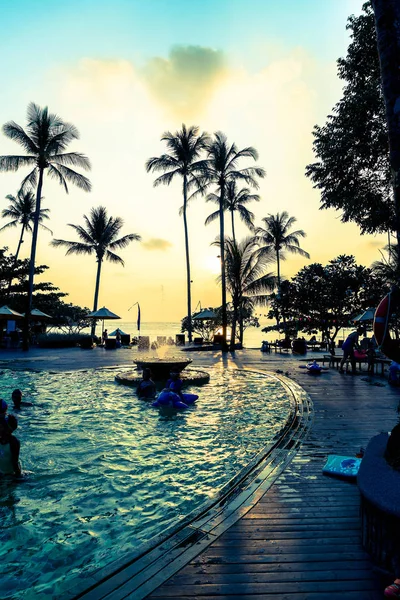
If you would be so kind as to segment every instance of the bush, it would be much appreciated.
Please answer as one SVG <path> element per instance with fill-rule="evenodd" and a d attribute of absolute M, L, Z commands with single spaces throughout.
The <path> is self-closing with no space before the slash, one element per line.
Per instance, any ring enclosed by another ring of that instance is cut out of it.
<path fill-rule="evenodd" d="M 44 348 L 64 348 L 75 347 L 82 344 L 87 347 L 90 345 L 91 336 L 87 334 L 69 334 L 53 333 L 51 334 L 40 334 L 37 338 L 37 342 L 39 347 Z"/>

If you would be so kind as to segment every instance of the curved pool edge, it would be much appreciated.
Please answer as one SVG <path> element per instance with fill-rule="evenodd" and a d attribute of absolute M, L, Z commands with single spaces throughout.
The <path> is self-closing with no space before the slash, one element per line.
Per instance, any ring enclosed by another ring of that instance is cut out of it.
<path fill-rule="evenodd" d="M 217 495 L 159 534 L 139 546 L 137 550 L 125 555 L 92 573 L 86 576 L 80 575 L 69 582 L 69 589 L 64 591 L 62 597 L 68 600 L 99 600 L 116 598 L 133 597 L 137 600 L 143 599 L 209 546 L 230 527 L 255 506 L 292 460 L 311 429 L 314 413 L 311 399 L 302 387 L 290 378 L 270 372 L 253 369 L 239 369 L 268 376 L 280 381 L 289 394 L 291 405 L 287 421 L 271 442 L 265 447 L 219 491 Z"/>

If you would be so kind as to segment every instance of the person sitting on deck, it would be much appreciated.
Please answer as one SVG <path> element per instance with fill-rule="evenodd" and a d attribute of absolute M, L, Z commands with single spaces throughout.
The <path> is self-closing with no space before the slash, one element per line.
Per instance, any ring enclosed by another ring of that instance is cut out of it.
<path fill-rule="evenodd" d="M 18 439 L 12 433 L 17 429 L 18 423 L 17 419 L 13 415 L 9 415 L 6 420 L 0 423 L 0 476 L 10 475 L 21 476 L 21 468 L 19 463 L 20 443 Z"/>
<path fill-rule="evenodd" d="M 140 398 L 147 399 L 151 399 L 155 398 L 156 394 L 156 387 L 154 382 L 151 378 L 151 372 L 149 368 L 144 368 L 142 375 L 143 379 L 139 384 L 137 388 L 137 394 Z"/>
<path fill-rule="evenodd" d="M 400 471 L 400 423 L 393 428 L 388 440 L 384 456 L 388 464 L 394 469 Z M 395 550 L 392 557 L 392 565 L 395 577 L 394 582 L 385 589 L 384 593 L 385 597 L 394 598 L 400 598 L 400 542 L 396 534 L 392 532 L 392 535 L 395 535 L 394 542 Z"/>
<path fill-rule="evenodd" d="M 354 350 L 359 348 L 359 337 L 362 332 L 362 329 L 358 329 L 350 334 L 349 334 L 342 346 L 343 353 L 343 357 L 340 363 L 340 367 L 339 372 L 344 373 L 343 367 L 347 359 L 350 358 L 352 369 L 352 373 L 355 374 L 356 372 L 356 360 Z"/>
<path fill-rule="evenodd" d="M 22 391 L 19 389 L 15 389 L 12 393 L 13 409 L 16 410 L 20 410 L 22 406 L 26 406 L 27 407 L 32 406 L 34 405 L 30 402 L 22 401 Z"/>

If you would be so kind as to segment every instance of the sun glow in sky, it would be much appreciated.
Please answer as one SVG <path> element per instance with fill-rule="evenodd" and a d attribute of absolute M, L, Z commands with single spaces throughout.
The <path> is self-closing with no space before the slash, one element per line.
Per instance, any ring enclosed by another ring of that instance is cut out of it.
<path fill-rule="evenodd" d="M 311 261 L 326 262 L 342 253 L 354 254 L 359 262 L 367 265 L 380 258 L 378 249 L 386 243 L 384 237 L 360 236 L 356 225 L 340 223 L 339 214 L 333 211 L 319 211 L 319 194 L 304 175 L 305 166 L 313 160 L 311 131 L 315 123 L 322 124 L 341 94 L 341 83 L 336 76 L 336 59 L 346 53 L 348 39 L 345 27 L 348 14 L 361 12 L 362 0 L 255 0 L 250 4 L 242 0 L 143 1 L 131 0 L 67 0 L 57 3 L 46 0 L 1 0 L 0 42 L 3 60 L 0 66 L 0 124 L 12 119 L 24 127 L 26 108 L 30 101 L 45 105 L 78 128 L 81 138 L 70 148 L 84 153 L 91 159 L 93 190 L 89 195 L 71 187 L 68 197 L 55 182 L 45 179 L 43 206 L 51 209 L 49 226 L 56 238 L 75 239 L 67 223 L 80 224 L 92 206 L 105 205 L 111 215 L 125 219 L 123 233 L 139 233 L 143 239 L 120 252 L 126 267 L 104 263 L 99 302 L 129 320 L 128 307 L 139 300 L 145 320 L 179 320 L 186 311 L 186 292 L 183 223 L 178 211 L 182 203 L 180 183 L 153 189 L 153 176 L 145 173 L 145 161 L 166 151 L 159 138 L 165 130 L 176 131 L 183 121 L 210 132 L 221 130 L 240 147 L 254 145 L 260 153 L 259 164 L 267 170 L 267 177 L 260 182 L 261 201 L 249 207 L 255 214 L 257 226 L 268 213 L 285 210 L 298 218 L 298 226 L 308 233 L 302 245 L 311 255 Z M 200 300 L 202 306 L 218 306 L 221 292 L 215 278 L 219 268 L 218 252 L 211 245 L 218 233 L 218 221 L 204 227 L 205 218 L 216 208 L 200 198 L 193 201 L 188 214 L 193 286 L 193 306 Z M 92 307 L 96 268 L 95 257 L 65 256 L 63 249 L 50 247 L 50 234 L 41 230 L 38 249 L 38 263 L 50 265 L 45 277 L 70 294 L 69 301 Z M 0 207 L 7 206 L 6 195 L 16 193 L 25 171 L 14 174 L 0 174 Z M 289 258 L 283 265 L 283 273 L 289 277 L 308 262 L 300 257 Z M 18 230 L 2 232 L 0 242 L 14 252 L 18 241 Z M 19 146 L 0 135 L 0 154 L 20 154 Z M 249 232 L 237 221 L 238 238 Z M 23 256 L 29 255 L 29 237 L 25 240 Z"/>

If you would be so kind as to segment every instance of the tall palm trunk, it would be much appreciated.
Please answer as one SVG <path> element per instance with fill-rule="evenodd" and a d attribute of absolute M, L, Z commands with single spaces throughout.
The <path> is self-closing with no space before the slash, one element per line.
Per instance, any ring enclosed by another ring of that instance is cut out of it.
<path fill-rule="evenodd" d="M 97 311 L 98 305 L 99 289 L 100 285 L 100 281 L 102 262 L 103 258 L 99 256 L 97 261 L 98 263 L 96 278 L 95 291 L 94 297 L 93 312 Z M 91 331 L 91 335 L 93 336 L 95 335 L 96 327 L 96 320 L 94 320 L 92 324 Z"/>
<path fill-rule="evenodd" d="M 234 211 L 231 211 L 231 215 L 232 229 L 232 235 L 234 243 L 236 244 L 235 230 L 234 223 Z"/>
<path fill-rule="evenodd" d="M 222 182 L 220 190 L 219 210 L 220 228 L 221 273 L 222 295 L 222 334 L 223 338 L 222 345 L 222 350 L 226 352 L 227 344 L 227 319 L 226 296 L 226 280 L 225 257 L 224 225 L 224 206 L 225 188 L 225 184 Z"/>
<path fill-rule="evenodd" d="M 12 267 L 12 269 L 8 285 L 7 292 L 6 296 L 8 301 L 10 295 L 12 283 L 14 276 L 14 274 L 16 267 L 21 246 L 23 242 L 23 237 L 26 225 L 27 224 L 23 223 L 19 240 L 17 248 Z"/>
<path fill-rule="evenodd" d="M 191 306 L 191 275 L 190 268 L 189 245 L 188 233 L 187 218 L 187 176 L 185 173 L 183 180 L 183 194 L 184 198 L 183 213 L 184 226 L 185 242 L 186 262 L 187 280 L 187 298 L 188 332 L 189 343 L 193 342 L 192 341 L 192 329 Z"/>
<path fill-rule="evenodd" d="M 233 299 L 233 315 L 231 331 L 230 351 L 234 351 L 235 349 L 235 344 L 236 332 L 238 317 L 238 303 L 236 299 Z"/>
<path fill-rule="evenodd" d="M 37 242 L 40 216 L 43 179 L 43 174 L 44 170 L 42 166 L 39 169 L 39 177 L 37 189 L 33 231 L 32 236 L 31 252 L 29 268 L 28 291 L 25 316 L 23 327 L 23 350 L 26 351 L 29 349 L 29 327 L 30 315 L 32 307 L 33 288 Z"/>
<path fill-rule="evenodd" d="M 18 258 L 22 243 L 23 243 L 23 238 L 25 230 L 26 225 L 24 222 L 23 224 L 20 237 L 17 248 L 15 256 L 15 264 L 18 260 Z"/>
<path fill-rule="evenodd" d="M 281 286 L 280 267 L 280 262 L 279 249 L 277 248 L 275 248 L 276 252 L 277 272 L 278 290 L 278 294 L 280 300 L 281 297 Z M 277 325 L 279 328 L 279 314 L 277 314 Z"/>
<path fill-rule="evenodd" d="M 398 257 L 400 262 L 400 71 L 399 67 L 400 47 L 400 4 L 398 0 L 372 0 L 375 16 L 375 21 L 383 90 L 385 102 L 388 127 L 391 167 L 393 175 L 393 185 L 395 212 L 395 225 L 397 240 L 397 247 Z"/>

